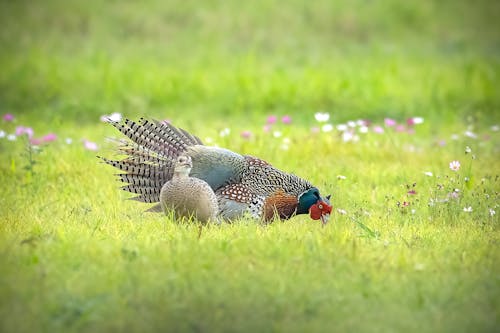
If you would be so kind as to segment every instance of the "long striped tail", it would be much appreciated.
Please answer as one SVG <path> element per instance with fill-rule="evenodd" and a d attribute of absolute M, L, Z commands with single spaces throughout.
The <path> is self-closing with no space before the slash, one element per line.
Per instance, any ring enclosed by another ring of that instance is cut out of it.
<path fill-rule="evenodd" d="M 123 159 L 115 160 L 97 156 L 104 162 L 124 172 L 116 175 L 119 181 L 126 184 L 120 188 L 126 191 L 139 195 L 130 199 L 150 203 L 159 202 L 161 187 L 172 178 L 175 162 L 178 156 L 184 152 L 190 146 L 203 144 L 200 139 L 181 129 L 167 123 L 142 118 L 137 122 L 127 119 L 122 122 L 111 122 L 112 125 L 129 139 L 119 140 L 118 150 L 121 155 L 126 155 Z"/>

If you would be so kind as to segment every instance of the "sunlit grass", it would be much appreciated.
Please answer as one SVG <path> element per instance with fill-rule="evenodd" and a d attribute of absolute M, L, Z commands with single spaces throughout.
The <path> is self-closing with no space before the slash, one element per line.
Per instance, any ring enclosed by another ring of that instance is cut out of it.
<path fill-rule="evenodd" d="M 435 1 L 317 1 L 306 5 L 299 1 L 113 2 L 88 1 L 83 4 L 53 0 L 38 4 L 19 1 L 0 3 L 2 26 L 0 33 L 0 115 L 11 114 L 15 117 L 0 122 L 0 332 L 143 332 L 148 331 L 249 332 L 492 332 L 499 326 L 499 179 L 500 115 L 497 2 Z M 330 223 L 325 227 L 303 215 L 265 226 L 248 219 L 206 228 L 194 223 L 178 224 L 164 216 L 143 212 L 148 206 L 131 200 L 114 179 L 115 170 L 99 162 L 95 155 L 113 156 L 113 145 L 105 140 L 119 134 L 99 118 L 117 112 L 135 120 L 143 116 L 169 120 L 199 136 L 204 142 L 259 157 L 284 170 L 310 180 L 324 195 L 331 193 L 334 207 Z M 26 135 L 13 136 L 18 126 L 31 127 L 41 144 L 29 145 Z M 313 115 L 318 112 L 329 113 L 329 119 L 319 123 Z M 423 117 L 424 123 L 407 126 L 409 117 Z M 461 162 L 457 171 L 449 169 L 452 161 Z"/>

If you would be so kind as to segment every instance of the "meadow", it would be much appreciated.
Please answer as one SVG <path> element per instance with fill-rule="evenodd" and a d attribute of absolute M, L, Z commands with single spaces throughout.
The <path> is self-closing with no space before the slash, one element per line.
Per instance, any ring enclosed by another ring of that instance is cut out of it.
<path fill-rule="evenodd" d="M 49 0 L 42 2 L 0 1 L 0 188 L 0 332 L 495 332 L 500 324 L 499 205 L 500 175 L 500 41 L 499 4 L 495 1 L 378 1 L 180 1 L 100 1 L 72 2 Z M 106 138 L 120 138 L 119 133 L 104 120 L 105 115 L 136 120 L 143 116 L 168 121 L 199 136 L 204 143 L 263 158 L 277 167 L 310 180 L 324 194 L 332 194 L 333 213 L 327 226 L 304 215 L 266 225 L 245 219 L 229 224 L 201 226 L 197 222 L 179 223 L 162 215 L 143 212 L 150 206 L 127 199 L 131 196 L 120 190 L 112 168 L 99 162 L 95 155 L 114 157 L 114 145 Z"/>

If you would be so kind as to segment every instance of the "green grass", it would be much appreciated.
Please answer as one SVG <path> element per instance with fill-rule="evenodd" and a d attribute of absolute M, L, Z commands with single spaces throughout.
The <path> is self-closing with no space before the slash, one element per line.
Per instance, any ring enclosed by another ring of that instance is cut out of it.
<path fill-rule="evenodd" d="M 91 1 L 73 4 L 52 0 L 39 5 L 22 1 L 0 2 L 0 114 L 14 113 L 15 123 L 0 122 L 0 129 L 11 134 L 18 125 L 33 126 L 36 138 L 53 131 L 59 138 L 33 154 L 34 164 L 30 161 L 25 140 L 0 141 L 0 332 L 142 332 L 146 331 L 243 332 L 494 332 L 499 325 L 500 309 L 499 251 L 500 133 L 490 127 L 500 124 L 500 44 L 497 2 L 425 1 L 279 2 L 275 1 L 139 2 Z M 115 170 L 98 162 L 95 152 L 85 150 L 80 139 L 87 138 L 100 144 L 99 155 L 112 156 L 112 147 L 104 138 L 118 136 L 114 128 L 99 121 L 100 115 L 119 112 L 133 119 L 145 116 L 169 119 L 201 137 L 238 152 L 258 156 L 284 170 L 298 174 L 318 186 L 323 194 L 333 193 L 334 214 L 326 227 L 303 216 L 265 226 L 248 220 L 201 228 L 195 223 L 181 225 L 160 215 L 144 213 L 146 206 L 126 199 L 112 176 Z M 319 125 L 312 116 L 319 111 L 330 112 L 333 125 L 362 118 L 381 125 L 386 116 L 404 123 L 407 117 L 422 116 L 426 122 L 415 127 L 415 134 L 387 132 L 359 134 L 360 141 L 344 143 L 338 131 L 313 134 L 309 128 Z M 278 138 L 261 130 L 267 115 L 292 115 L 293 124 L 275 126 L 283 135 Z M 447 167 L 453 159 L 463 164 L 457 173 Z M 250 141 L 239 137 L 244 129 L 254 134 Z M 220 129 L 231 128 L 229 137 L 219 137 Z M 468 130 L 479 135 L 475 139 L 462 134 Z M 289 150 L 283 150 L 283 138 L 289 138 Z M 448 196 L 459 188 L 457 200 Z M 67 136 L 74 140 L 70 146 L 63 141 Z"/>

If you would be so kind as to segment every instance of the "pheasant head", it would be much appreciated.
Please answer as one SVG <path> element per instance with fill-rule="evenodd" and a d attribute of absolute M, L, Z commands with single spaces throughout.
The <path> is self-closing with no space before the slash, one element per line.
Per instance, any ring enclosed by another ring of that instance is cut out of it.
<path fill-rule="evenodd" d="M 323 224 L 327 224 L 332 208 L 332 206 L 329 200 L 331 195 L 324 197 L 320 196 L 319 190 L 316 188 L 311 188 L 300 195 L 298 199 L 299 203 L 298 202 L 297 214 L 302 214 L 309 213 L 310 217 L 314 220 L 321 220 Z"/>

